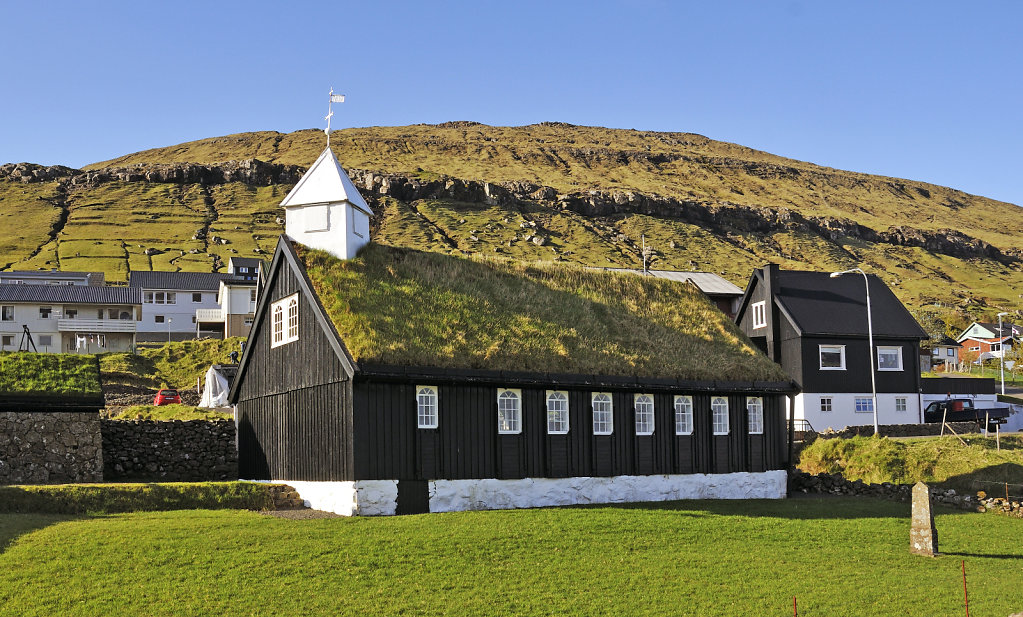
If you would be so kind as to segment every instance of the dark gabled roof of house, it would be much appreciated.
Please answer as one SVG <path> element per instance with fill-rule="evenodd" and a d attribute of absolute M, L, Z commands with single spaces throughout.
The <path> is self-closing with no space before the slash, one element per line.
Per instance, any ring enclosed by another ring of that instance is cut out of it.
<path fill-rule="evenodd" d="M 131 271 L 129 275 L 129 287 L 135 288 L 161 290 L 206 291 L 218 291 L 221 280 L 234 279 L 236 275 L 225 273 L 193 272 Z"/>
<path fill-rule="evenodd" d="M 493 371 L 598 375 L 650 379 L 788 382 L 783 370 L 756 349 L 741 331 L 700 292 L 684 282 L 600 271 L 561 264 L 524 263 L 486 258 L 468 258 L 369 244 L 355 259 L 344 260 L 282 240 L 277 253 L 294 251 L 342 345 L 357 367 L 382 366 L 474 371 Z"/>
<path fill-rule="evenodd" d="M 0 302 L 80 303 L 87 304 L 130 304 L 137 305 L 142 303 L 142 294 L 140 289 L 125 287 L 70 285 L 42 285 L 0 284 Z"/>
<path fill-rule="evenodd" d="M 230 257 L 228 262 L 233 264 L 237 267 L 258 267 L 263 261 L 259 258 Z"/>
<path fill-rule="evenodd" d="M 954 339 L 946 335 L 935 341 L 932 340 L 931 345 L 934 346 L 958 347 L 962 347 L 962 345 Z"/>
<path fill-rule="evenodd" d="M 775 302 L 803 335 L 866 336 L 868 329 L 864 281 L 861 274 L 849 274 L 834 278 L 825 272 L 779 270 Z M 876 275 L 868 275 L 870 290 L 873 331 L 874 337 L 924 339 L 930 338 L 890 289 Z"/>
<path fill-rule="evenodd" d="M 981 322 L 977 322 L 977 324 L 987 329 L 998 337 L 1019 336 L 1023 330 L 1020 326 L 1012 323 L 1003 321 L 1001 331 L 999 331 L 999 325 L 997 322 L 991 323 Z"/>

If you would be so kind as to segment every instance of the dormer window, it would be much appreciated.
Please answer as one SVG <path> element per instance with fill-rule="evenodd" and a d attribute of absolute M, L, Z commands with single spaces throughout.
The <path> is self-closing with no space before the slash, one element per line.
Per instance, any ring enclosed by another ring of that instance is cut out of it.
<path fill-rule="evenodd" d="M 766 317 L 766 301 L 761 301 L 756 303 L 752 304 L 752 310 L 753 328 L 763 328 L 767 326 Z"/>
<path fill-rule="evenodd" d="M 271 347 L 277 347 L 298 340 L 299 336 L 298 323 L 298 306 L 297 293 L 271 304 Z"/>

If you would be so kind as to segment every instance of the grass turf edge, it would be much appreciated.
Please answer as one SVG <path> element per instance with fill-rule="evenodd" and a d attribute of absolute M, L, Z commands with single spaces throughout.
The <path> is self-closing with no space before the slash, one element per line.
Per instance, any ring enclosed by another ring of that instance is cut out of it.
<path fill-rule="evenodd" d="M 0 486 L 0 513 L 93 514 L 200 509 L 237 509 L 260 510 L 269 509 L 273 507 L 270 485 L 250 482 L 212 482 L 190 483 L 175 483 L 66 484 L 62 485 L 22 485 Z"/>

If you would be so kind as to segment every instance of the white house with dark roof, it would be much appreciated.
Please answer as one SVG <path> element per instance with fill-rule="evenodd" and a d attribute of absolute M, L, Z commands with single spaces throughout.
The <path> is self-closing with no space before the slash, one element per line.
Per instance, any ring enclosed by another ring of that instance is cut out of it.
<path fill-rule="evenodd" d="M 98 272 L 64 271 L 54 270 L 17 270 L 0 272 L 0 284 L 25 284 L 48 285 L 87 285 L 100 286 L 104 285 L 105 279 L 104 273 Z"/>
<path fill-rule="evenodd" d="M 69 283 L 56 285 L 38 284 L 0 284 L 0 351 L 20 350 L 60 353 L 98 353 L 112 351 L 131 351 L 135 347 L 137 324 L 142 312 L 141 293 L 139 289 Z"/>
<path fill-rule="evenodd" d="M 140 290 L 142 297 L 142 318 L 138 330 L 138 341 L 143 342 L 161 342 L 193 339 L 197 337 L 197 311 L 210 311 L 216 313 L 220 336 L 223 336 L 223 320 L 219 318 L 220 308 L 218 297 L 222 281 L 233 278 L 233 274 L 201 272 L 166 272 L 134 271 L 129 274 L 129 287 Z M 208 336 L 216 336 L 217 330 L 213 329 Z"/>

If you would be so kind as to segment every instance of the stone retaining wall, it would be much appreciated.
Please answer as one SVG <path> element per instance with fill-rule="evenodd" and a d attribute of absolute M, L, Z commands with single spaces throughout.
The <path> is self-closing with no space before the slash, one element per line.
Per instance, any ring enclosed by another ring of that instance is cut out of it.
<path fill-rule="evenodd" d="M 0 484 L 40 484 L 104 481 L 100 418 L 98 412 L 0 412 Z"/>
<path fill-rule="evenodd" d="M 130 421 L 102 420 L 103 464 L 105 478 L 109 481 L 138 480 L 155 481 L 213 481 L 238 479 L 235 423 L 231 420 L 160 421 L 138 420 Z"/>
<path fill-rule="evenodd" d="M 930 436 L 942 434 L 942 423 L 936 423 L 918 424 L 879 425 L 878 429 L 881 436 L 892 437 Z M 807 431 L 803 433 L 803 441 L 811 442 L 818 437 L 823 438 L 850 438 L 856 436 L 874 436 L 874 425 L 848 426 L 840 431 L 829 431 L 818 433 Z M 951 422 L 947 424 L 958 434 L 969 433 L 979 433 L 981 429 L 976 422 Z M 944 432 L 947 436 L 953 434 L 946 428 Z"/>

